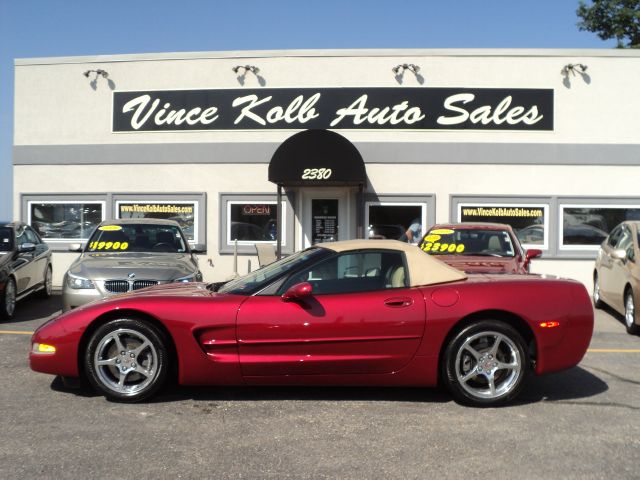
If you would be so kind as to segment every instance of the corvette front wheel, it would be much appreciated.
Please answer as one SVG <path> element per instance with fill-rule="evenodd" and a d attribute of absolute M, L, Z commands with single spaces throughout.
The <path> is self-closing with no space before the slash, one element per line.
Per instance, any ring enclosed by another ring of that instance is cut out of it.
<path fill-rule="evenodd" d="M 109 399 L 124 402 L 136 402 L 148 398 L 157 392 L 166 381 L 168 356 L 165 338 L 162 332 L 150 323 L 135 319 L 118 319 L 109 322 L 97 329 L 90 338 L 85 352 L 84 361 L 86 376 L 94 388 Z"/>
<path fill-rule="evenodd" d="M 442 377 L 448 389 L 456 400 L 461 403 L 474 406 L 496 406 L 514 399 L 520 392 L 524 384 L 524 379 L 528 370 L 529 361 L 522 336 L 511 326 L 503 322 L 491 320 L 483 320 L 466 327 L 456 334 L 446 347 L 444 358 Z"/>

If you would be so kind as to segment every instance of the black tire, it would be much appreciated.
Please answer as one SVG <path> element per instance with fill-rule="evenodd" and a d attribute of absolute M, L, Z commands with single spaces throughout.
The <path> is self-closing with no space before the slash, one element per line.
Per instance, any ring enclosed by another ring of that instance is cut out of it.
<path fill-rule="evenodd" d="M 456 401 L 463 404 L 479 407 L 492 407 L 506 403 L 517 397 L 524 385 L 524 381 L 529 369 L 529 361 L 525 343 L 521 335 L 512 327 L 504 322 L 493 320 L 482 320 L 465 327 L 456 334 L 446 347 L 441 368 L 441 372 L 444 383 Z"/>
<path fill-rule="evenodd" d="M 0 320 L 7 321 L 13 319 L 15 314 L 16 302 L 16 286 L 15 281 L 12 277 L 8 277 L 6 282 L 4 291 L 0 296 Z"/>
<path fill-rule="evenodd" d="M 637 314 L 634 297 L 632 290 L 628 288 L 625 293 L 625 325 L 627 333 L 632 335 L 636 335 L 640 334 L 640 327 L 637 322 L 638 321 Z"/>
<path fill-rule="evenodd" d="M 599 278 L 597 274 L 598 273 L 594 274 L 594 278 L 593 282 L 594 282 L 592 298 L 593 302 L 594 308 L 599 309 L 603 308 L 604 307 L 604 303 L 602 301 L 600 291 Z"/>
<path fill-rule="evenodd" d="M 45 271 L 45 274 L 43 280 L 43 288 L 37 292 L 40 298 L 47 299 L 51 297 L 52 291 L 52 268 L 50 264 Z"/>
<path fill-rule="evenodd" d="M 158 328 L 148 322 L 133 318 L 112 320 L 99 328 L 92 334 L 84 354 L 84 371 L 88 381 L 97 391 L 111 400 L 123 402 L 139 402 L 152 396 L 166 383 L 169 358 L 165 336 Z"/>

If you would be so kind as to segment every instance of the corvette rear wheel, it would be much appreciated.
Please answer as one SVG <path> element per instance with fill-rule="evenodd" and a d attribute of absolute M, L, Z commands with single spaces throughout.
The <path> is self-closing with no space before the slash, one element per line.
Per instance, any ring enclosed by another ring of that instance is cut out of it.
<path fill-rule="evenodd" d="M 84 357 L 85 372 L 89 381 L 96 390 L 105 395 L 108 399 L 125 402 L 136 402 L 148 398 L 157 392 L 166 382 L 168 354 L 163 333 L 150 323 L 136 319 L 117 319 L 109 322 L 99 328 L 90 338 Z"/>
<path fill-rule="evenodd" d="M 511 326 L 503 322 L 492 320 L 483 320 L 466 327 L 456 334 L 447 346 L 445 351 L 442 376 L 447 387 L 457 401 L 464 404 L 482 407 L 499 405 L 514 399 L 520 392 L 524 384 L 524 379 L 528 370 L 529 362 L 522 336 Z"/>
<path fill-rule="evenodd" d="M 636 319 L 636 311 L 634 299 L 633 294 L 631 290 L 627 290 L 625 297 L 625 324 L 627 332 L 632 335 L 636 335 L 640 333 L 640 327 L 635 323 Z"/>

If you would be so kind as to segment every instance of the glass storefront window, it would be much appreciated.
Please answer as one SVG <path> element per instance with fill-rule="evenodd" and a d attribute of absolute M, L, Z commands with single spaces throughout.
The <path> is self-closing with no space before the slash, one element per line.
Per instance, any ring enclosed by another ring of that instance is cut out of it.
<path fill-rule="evenodd" d="M 486 222 L 507 224 L 511 226 L 525 248 L 531 248 L 548 249 L 548 205 L 542 204 L 496 204 L 467 203 L 458 205 L 458 222 Z"/>
<path fill-rule="evenodd" d="M 419 242 L 424 232 L 423 226 L 426 225 L 426 204 L 392 203 L 367 203 L 367 220 L 368 218 L 367 238 L 372 239 L 393 239 L 415 243 Z"/>
<path fill-rule="evenodd" d="M 160 219 L 176 221 L 180 226 L 189 242 L 197 242 L 198 236 L 198 226 L 197 222 L 198 214 L 198 203 L 191 201 L 116 201 L 116 216 L 120 219 Z"/>
<path fill-rule="evenodd" d="M 560 234 L 560 249 L 579 249 L 596 250 L 613 228 L 622 222 L 628 220 L 640 220 L 640 206 L 630 205 L 560 205 L 560 216 L 562 223 L 562 228 Z"/>
<path fill-rule="evenodd" d="M 41 202 L 29 201 L 28 206 L 28 222 L 45 241 L 67 240 L 86 240 L 91 233 L 104 218 L 105 202 L 71 202 L 63 201 L 59 202 L 53 201 Z"/>
<path fill-rule="evenodd" d="M 245 242 L 255 243 L 266 242 L 275 243 L 277 238 L 276 221 L 276 202 L 268 201 L 254 202 L 228 201 L 227 224 L 227 244 L 233 244 L 237 239 L 238 243 Z M 282 238 L 286 238 L 283 232 Z"/>

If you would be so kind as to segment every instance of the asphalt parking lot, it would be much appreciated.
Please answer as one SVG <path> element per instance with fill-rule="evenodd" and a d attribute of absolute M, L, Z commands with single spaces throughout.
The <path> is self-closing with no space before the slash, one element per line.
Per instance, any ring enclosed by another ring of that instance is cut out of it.
<path fill-rule="evenodd" d="M 447 394 L 436 389 L 313 388 L 174 388 L 150 403 L 130 405 L 111 403 L 87 390 L 67 389 L 54 377 L 32 372 L 28 366 L 29 332 L 61 310 L 59 295 L 48 301 L 29 299 L 20 303 L 14 322 L 0 324 L 0 397 L 2 405 L 0 455 L 0 477 L 4 479 L 25 478 L 381 478 L 640 478 L 637 459 L 640 448 L 640 338 L 626 335 L 621 318 L 609 311 L 596 312 L 596 328 L 589 351 L 578 368 L 541 378 L 532 377 L 517 404 L 495 409 L 474 409 L 457 405 Z"/>

